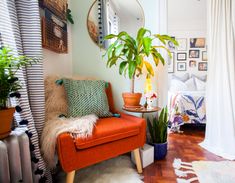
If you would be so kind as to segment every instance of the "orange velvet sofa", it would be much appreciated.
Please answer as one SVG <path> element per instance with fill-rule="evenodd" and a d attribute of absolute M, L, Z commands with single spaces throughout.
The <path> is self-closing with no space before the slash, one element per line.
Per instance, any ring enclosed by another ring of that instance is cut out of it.
<path fill-rule="evenodd" d="M 143 146 L 146 140 L 146 123 L 145 119 L 137 117 L 122 113 L 119 113 L 121 117 L 117 117 L 103 118 L 99 119 L 93 132 L 92 136 L 86 139 L 73 139 L 68 133 L 64 133 L 58 136 L 57 141 L 57 150 L 59 158 L 60 163 L 63 169 L 67 173 L 66 182 L 69 183 L 74 181 L 75 171 L 80 169 L 94 164 L 117 156 L 134 150 L 134 154 L 136 162 L 138 173 L 142 173 L 142 168 L 140 159 L 139 148 Z M 106 91 L 107 95 L 110 109 L 111 112 L 116 113 L 115 109 L 110 84 Z"/>

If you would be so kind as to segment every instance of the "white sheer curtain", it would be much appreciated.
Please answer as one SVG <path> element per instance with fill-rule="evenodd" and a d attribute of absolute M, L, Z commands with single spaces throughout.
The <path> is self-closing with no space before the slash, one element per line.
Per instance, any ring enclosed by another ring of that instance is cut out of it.
<path fill-rule="evenodd" d="M 232 15 L 232 0 L 208 0 L 208 49 L 209 63 L 207 91 L 207 117 L 206 136 L 204 142 L 200 145 L 213 153 L 228 159 L 235 159 L 235 44 Z"/>

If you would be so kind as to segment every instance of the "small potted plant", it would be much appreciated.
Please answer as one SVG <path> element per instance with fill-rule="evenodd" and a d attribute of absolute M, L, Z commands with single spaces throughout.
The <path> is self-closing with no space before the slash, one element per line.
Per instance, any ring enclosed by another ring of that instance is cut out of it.
<path fill-rule="evenodd" d="M 12 50 L 7 47 L 4 47 L 0 48 L 0 139 L 7 137 L 10 134 L 11 130 L 11 126 L 15 109 L 11 107 L 10 108 L 9 97 L 18 97 L 21 95 L 18 93 L 13 93 L 15 92 L 21 88 L 20 84 L 17 77 L 15 75 L 18 70 L 23 66 L 27 65 L 31 60 L 31 59 L 24 56 L 15 56 L 12 52 Z"/>
<path fill-rule="evenodd" d="M 167 152 L 167 139 L 168 117 L 168 111 L 167 107 L 166 107 L 161 110 L 161 112 L 159 118 L 155 117 L 153 119 L 151 123 L 151 121 L 148 117 L 147 122 L 148 128 L 151 137 L 150 144 L 154 146 L 154 159 L 157 160 L 163 159 L 166 156 Z"/>
<path fill-rule="evenodd" d="M 151 56 L 153 58 L 156 68 L 160 61 L 164 66 L 165 62 L 163 57 L 160 52 L 160 48 L 166 50 L 170 58 L 171 56 L 170 52 L 165 45 L 170 41 L 175 45 L 179 45 L 176 40 L 167 35 L 153 34 L 148 30 L 144 28 L 139 28 L 136 38 L 132 37 L 125 31 L 121 32 L 117 35 L 111 34 L 106 36 L 104 39 L 107 40 L 113 39 L 113 43 L 109 45 L 103 57 L 107 55 L 107 67 L 111 68 L 113 66 L 120 62 L 119 67 L 119 74 L 126 76 L 127 73 L 130 80 L 132 79 L 130 93 L 126 92 L 122 94 L 124 101 L 124 107 L 133 107 L 135 108 L 140 107 L 140 101 L 142 94 L 140 93 L 135 93 L 135 76 L 139 76 L 142 72 L 144 67 L 145 67 L 147 71 L 147 75 L 154 76 L 154 71 L 153 67 L 150 62 L 145 59 Z M 158 46 L 156 42 L 161 42 Z"/>

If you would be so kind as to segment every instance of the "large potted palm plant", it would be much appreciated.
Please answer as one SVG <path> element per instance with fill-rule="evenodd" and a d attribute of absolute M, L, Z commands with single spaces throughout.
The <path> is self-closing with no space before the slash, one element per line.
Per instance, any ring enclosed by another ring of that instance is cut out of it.
<path fill-rule="evenodd" d="M 124 76 L 128 75 L 131 80 L 131 85 L 130 92 L 126 92 L 122 94 L 124 101 L 124 107 L 139 107 L 140 99 L 142 95 L 141 93 L 135 93 L 135 76 L 143 73 L 143 68 L 145 67 L 147 71 L 147 75 L 154 76 L 154 71 L 153 67 L 149 61 L 146 59 L 151 56 L 153 58 L 154 64 L 157 67 L 160 61 L 164 66 L 165 60 L 160 52 L 160 48 L 166 50 L 169 56 L 171 57 L 170 51 L 165 46 L 169 40 L 175 45 L 179 45 L 176 40 L 167 35 L 153 34 L 148 30 L 144 28 L 139 28 L 136 39 L 128 34 L 128 33 L 123 31 L 116 35 L 112 34 L 107 35 L 104 39 L 107 40 L 112 40 L 113 43 L 108 46 L 106 52 L 103 56 L 107 56 L 107 67 L 111 68 L 111 67 L 115 65 L 119 62 L 119 74 Z"/>
<path fill-rule="evenodd" d="M 23 66 L 27 65 L 31 60 L 31 59 L 24 56 L 15 56 L 12 52 L 12 50 L 7 47 L 3 47 L 1 48 L 0 49 L 0 139 L 4 138 L 9 135 L 11 131 L 11 127 L 13 116 L 15 109 L 11 107 L 10 108 L 9 97 L 18 97 L 21 95 L 18 93 L 14 93 L 21 88 L 20 83 L 15 75 L 18 70 Z"/>
<path fill-rule="evenodd" d="M 154 159 L 158 160 L 161 159 L 162 159 L 166 156 L 167 152 L 167 139 L 168 133 L 167 135 L 168 123 L 168 111 L 167 107 L 166 107 L 161 110 L 161 112 L 159 118 L 155 117 L 152 120 L 152 122 L 148 117 L 147 121 L 148 129 L 151 137 L 150 144 L 154 146 Z"/>

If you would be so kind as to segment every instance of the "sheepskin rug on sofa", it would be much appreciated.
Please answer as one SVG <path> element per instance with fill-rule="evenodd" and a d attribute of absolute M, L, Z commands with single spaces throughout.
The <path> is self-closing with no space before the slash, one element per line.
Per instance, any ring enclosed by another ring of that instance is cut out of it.
<path fill-rule="evenodd" d="M 141 175 L 138 174 L 136 169 L 135 167 L 128 156 L 120 156 L 115 158 L 108 160 L 102 162 L 86 168 L 80 170 L 76 172 L 75 181 L 73 182 L 78 183 L 143 183 Z M 65 182 L 66 175 L 64 172 L 60 172 L 56 177 L 56 182 L 60 183 Z"/>

